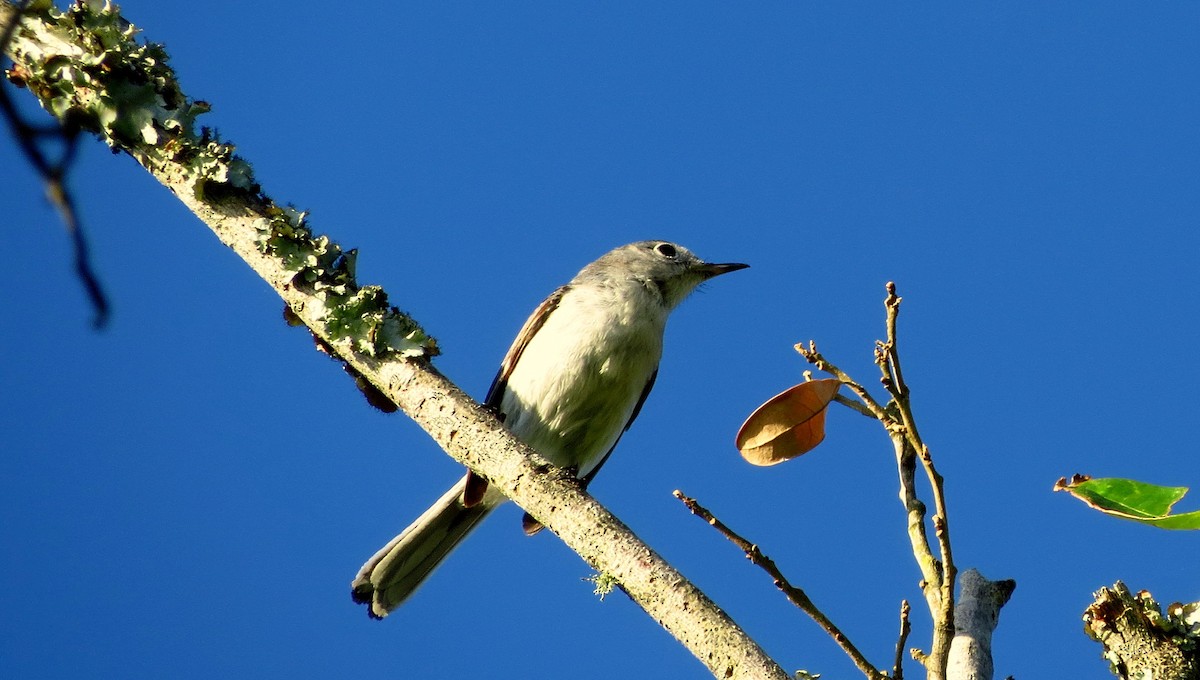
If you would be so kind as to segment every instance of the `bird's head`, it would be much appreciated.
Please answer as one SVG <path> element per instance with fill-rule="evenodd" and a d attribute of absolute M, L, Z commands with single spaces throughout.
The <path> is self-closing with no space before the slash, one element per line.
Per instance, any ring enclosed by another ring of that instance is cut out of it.
<path fill-rule="evenodd" d="M 667 309 L 674 308 L 700 284 L 719 275 L 748 267 L 740 263 L 709 263 L 702 260 L 685 247 L 667 241 L 649 240 L 629 244 L 610 251 L 580 272 L 576 280 L 611 285 L 632 281 L 658 292 Z"/>

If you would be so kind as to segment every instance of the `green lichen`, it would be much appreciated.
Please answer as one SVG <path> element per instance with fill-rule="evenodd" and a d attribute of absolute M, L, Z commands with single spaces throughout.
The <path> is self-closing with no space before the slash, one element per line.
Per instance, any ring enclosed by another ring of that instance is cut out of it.
<path fill-rule="evenodd" d="M 33 3 L 24 11 L 30 18 L 15 33 L 9 47 L 16 60 L 10 80 L 33 91 L 46 110 L 65 123 L 98 136 L 113 149 L 129 152 L 152 169 L 160 169 L 169 163 L 184 166 L 198 199 L 205 200 L 231 192 L 258 193 L 250 165 L 234 155 L 234 146 L 220 141 L 208 129 L 197 130 L 196 119 L 211 109 L 206 102 L 189 100 L 182 92 L 163 45 L 136 40 L 138 29 L 121 17 L 119 8 L 109 1 L 74 2 L 67 10 L 59 10 L 46 0 Z"/>
<path fill-rule="evenodd" d="M 1139 677 L 1145 676 L 1160 664 L 1166 664 L 1176 671 L 1180 664 L 1194 672 L 1198 650 L 1200 650 L 1200 602 L 1187 603 L 1173 603 L 1164 609 L 1148 591 L 1132 593 L 1124 583 L 1118 582 L 1111 589 L 1103 588 L 1096 595 L 1097 599 L 1086 611 L 1083 618 L 1087 635 L 1104 646 L 1103 657 L 1110 662 L 1110 671 L 1120 676 L 1131 675 L 1127 670 L 1134 670 Z M 1134 660 L 1139 668 L 1128 669 Z"/>
<path fill-rule="evenodd" d="M 438 353 L 436 342 L 412 319 L 388 304 L 386 293 L 377 286 L 359 287 L 355 279 L 357 250 L 346 251 L 323 235 L 314 235 L 306 225 L 306 214 L 291 207 L 273 207 L 269 212 L 270 217 L 260 223 L 257 245 L 260 251 L 278 258 L 287 270 L 295 272 L 290 284 L 323 302 L 324 308 L 318 316 L 326 331 L 326 336 L 333 345 L 378 358 L 395 353 L 405 356 L 434 355 Z"/>
<path fill-rule="evenodd" d="M 205 105 L 194 106 L 182 95 L 162 45 L 135 40 L 138 30 L 120 16 L 119 8 L 110 2 L 77 2 L 65 10 L 59 10 L 46 0 L 32 3 L 24 12 L 33 18 L 22 23 L 9 46 L 21 67 L 19 79 L 39 97 L 46 109 L 62 120 L 69 115 L 73 123 L 99 136 L 113 148 L 127 149 L 160 143 L 163 132 L 193 130 L 195 117 L 208 109 Z"/>
<path fill-rule="evenodd" d="M 367 286 L 357 290 L 354 294 L 331 300 L 325 322 L 326 328 L 335 347 L 342 343 L 354 350 L 376 357 L 396 353 L 407 356 L 425 354 L 431 349 L 436 353 L 436 345 L 410 317 L 389 306 L 385 292 L 377 286 Z"/>
<path fill-rule="evenodd" d="M 584 579 L 594 584 L 593 594 L 597 595 L 602 600 L 608 595 L 612 593 L 620 584 L 618 579 L 614 576 L 605 572 L 601 572 Z"/>
<path fill-rule="evenodd" d="M 49 0 L 35 0 L 24 10 L 26 18 L 14 34 L 8 49 L 15 59 L 9 80 L 34 92 L 45 109 L 69 127 L 94 133 L 113 149 L 128 152 L 149 169 L 190 185 L 195 199 L 215 206 L 230 198 L 240 199 L 261 216 L 255 245 L 260 253 L 274 257 L 285 270 L 296 273 L 290 284 L 320 299 L 324 308 L 304 317 L 308 323 L 322 322 L 333 344 L 378 357 L 394 353 L 409 356 L 436 355 L 438 346 L 415 322 L 388 303 L 382 289 L 357 286 L 354 275 L 354 251 L 346 252 L 325 236 L 314 236 L 306 224 L 306 214 L 294 208 L 277 206 L 257 185 L 250 165 L 235 154 L 235 147 L 209 128 L 196 126 L 197 118 L 211 109 L 207 103 L 188 99 L 182 92 L 162 45 L 136 40 L 138 29 L 121 17 L 118 6 L 107 0 L 80 0 L 64 10 L 56 9 Z"/>

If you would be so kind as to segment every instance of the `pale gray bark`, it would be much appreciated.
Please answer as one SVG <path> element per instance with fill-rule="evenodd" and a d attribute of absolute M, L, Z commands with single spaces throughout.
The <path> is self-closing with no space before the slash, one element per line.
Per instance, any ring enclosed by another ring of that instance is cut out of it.
<path fill-rule="evenodd" d="M 1011 580 L 991 581 L 985 578 L 976 569 L 968 569 L 959 576 L 960 593 L 955 609 L 955 635 L 952 641 L 948 658 L 947 677 L 951 680 L 989 680 L 993 679 L 992 636 L 997 625 L 1001 608 L 1007 603 L 1015 588 L 1015 582 Z"/>

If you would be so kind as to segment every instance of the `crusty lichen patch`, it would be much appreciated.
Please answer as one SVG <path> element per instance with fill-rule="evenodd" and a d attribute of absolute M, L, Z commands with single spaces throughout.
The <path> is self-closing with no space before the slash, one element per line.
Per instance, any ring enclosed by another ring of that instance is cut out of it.
<path fill-rule="evenodd" d="M 212 207 L 214 214 L 250 219 L 253 225 L 252 249 L 273 263 L 250 263 L 271 282 L 291 287 L 311 297 L 305 300 L 287 300 L 297 314 L 331 345 L 381 358 L 388 355 L 433 356 L 438 345 L 409 317 L 388 304 L 386 295 L 379 287 L 357 285 L 354 274 L 354 253 L 309 229 L 304 211 L 279 206 L 260 189 L 249 163 L 237 156 L 234 144 L 222 140 L 214 129 L 197 125 L 197 118 L 211 109 L 207 103 L 190 99 L 182 91 L 162 45 L 137 40 L 138 29 L 121 17 L 119 7 L 107 0 L 81 0 L 63 11 L 55 8 L 49 0 L 33 0 L 7 47 L 15 65 L 7 74 L 11 82 L 34 93 L 44 108 L 65 125 L 95 134 L 116 151 L 129 153 L 198 212 L 196 205 Z M 243 240 L 210 221 L 210 226 L 228 243 Z"/>

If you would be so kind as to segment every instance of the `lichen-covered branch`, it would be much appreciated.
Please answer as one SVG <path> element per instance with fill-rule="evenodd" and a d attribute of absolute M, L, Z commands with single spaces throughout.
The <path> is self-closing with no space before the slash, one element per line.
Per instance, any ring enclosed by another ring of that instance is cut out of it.
<path fill-rule="evenodd" d="M 1200 602 L 1188 604 L 1173 603 L 1164 610 L 1147 591 L 1132 594 L 1124 583 L 1118 582 L 1111 589 L 1103 588 L 1095 594 L 1095 602 L 1086 609 L 1083 617 L 1087 634 L 1105 647 L 1103 657 L 1109 661 L 1112 672 L 1119 678 L 1153 678 L 1157 680 L 1200 680 Z"/>
<path fill-rule="evenodd" d="M 233 145 L 223 142 L 208 128 L 197 128 L 196 119 L 210 108 L 183 95 L 161 45 L 133 40 L 137 31 L 109 4 L 79 3 L 60 13 L 45 0 L 29 4 L 25 19 L 13 33 L 6 50 L 14 63 L 10 80 L 28 90 L 59 120 L 69 119 L 79 129 L 97 135 L 112 148 L 129 154 L 170 190 L 281 295 L 298 317 L 335 349 L 357 351 L 372 357 L 428 357 L 437 353 L 436 343 L 410 318 L 388 305 L 386 295 L 377 286 L 358 287 L 353 274 L 354 257 L 326 238 L 308 230 L 303 212 L 276 204 L 257 184 L 250 165 L 235 155 Z M 0 20 L 6 28 L 15 10 L 9 2 L 0 3 Z"/>
<path fill-rule="evenodd" d="M 627 593 L 719 678 L 787 678 L 787 674 L 709 599 L 579 487 L 572 476 L 548 464 L 511 435 L 488 413 L 430 365 L 438 345 L 415 321 L 390 305 L 382 288 L 358 285 L 354 273 L 354 253 L 311 231 L 303 212 L 272 200 L 255 179 L 250 164 L 237 156 L 233 146 L 195 121 L 210 107 L 183 94 L 161 46 L 134 40 L 136 31 L 109 2 L 86 2 L 59 12 L 46 0 L 39 0 L 29 6 L 7 49 L 17 79 L 59 120 L 67 119 L 138 161 L 248 264 L 283 298 L 293 316 L 305 323 L 321 343 L 421 425 L 452 457 L 477 471 L 556 534 L 594 568 L 616 579 Z M 13 3 L 0 0 L 0 31 L 17 15 Z"/>

